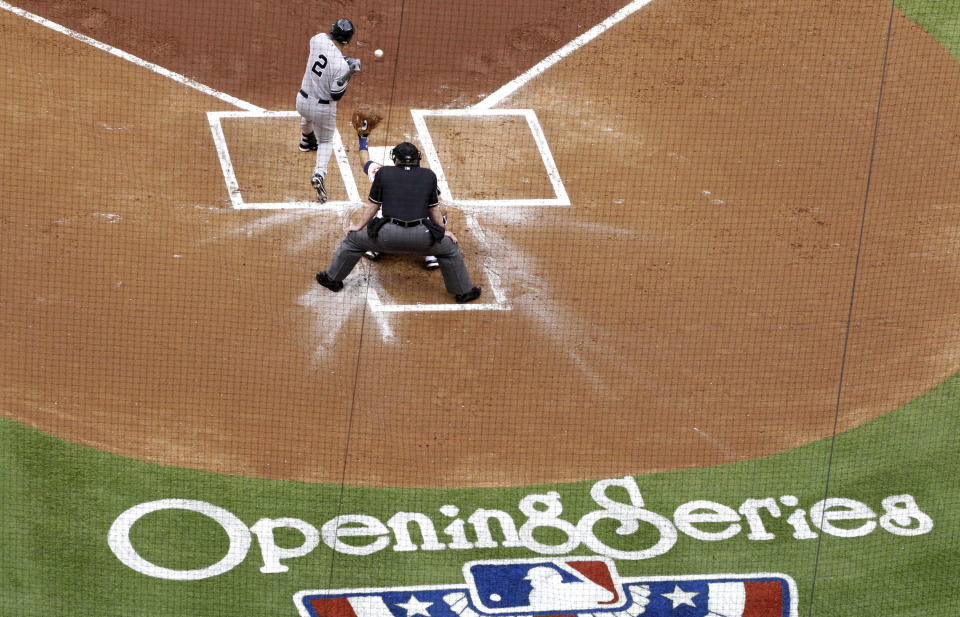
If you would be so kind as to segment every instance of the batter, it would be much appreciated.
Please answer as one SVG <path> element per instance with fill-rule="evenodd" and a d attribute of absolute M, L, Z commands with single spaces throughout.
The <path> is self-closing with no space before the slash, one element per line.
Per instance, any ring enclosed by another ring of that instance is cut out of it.
<path fill-rule="evenodd" d="M 301 130 L 302 136 L 299 147 L 302 152 L 316 150 L 316 163 L 310 183 L 316 191 L 319 203 L 326 203 L 328 197 L 324 182 L 327 172 L 328 164 L 333 152 L 333 139 L 336 129 L 337 103 L 345 93 L 351 76 L 361 68 L 359 59 L 343 56 L 342 47 L 349 44 L 356 31 L 350 19 L 340 18 L 332 25 L 329 33 L 319 33 L 310 38 L 310 52 L 297 98 L 296 109 L 301 117 Z"/>

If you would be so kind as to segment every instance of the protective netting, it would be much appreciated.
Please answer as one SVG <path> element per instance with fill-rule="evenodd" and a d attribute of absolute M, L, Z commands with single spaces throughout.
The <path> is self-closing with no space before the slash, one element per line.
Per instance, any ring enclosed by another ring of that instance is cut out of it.
<path fill-rule="evenodd" d="M 491 0 L 306 3 L 21 0 L 15 7 L 0 1 L 3 124 L 0 128 L 0 528 L 0 615 L 296 615 L 311 617 L 538 617 L 948 615 L 958 614 L 960 366 L 960 267 L 960 4 L 933 0 L 820 2 Z M 471 282 L 460 280 L 443 248 L 439 270 L 427 269 L 423 255 L 389 252 L 333 267 L 347 227 L 370 215 L 371 173 L 400 141 L 412 143 L 431 170 Z M 350 117 L 362 105 L 383 116 L 362 146 Z M 348 45 L 311 47 L 341 17 L 354 29 Z M 322 75 L 354 63 L 360 64 L 339 101 Z M 332 273 L 337 293 L 317 284 L 317 272 Z M 455 296 L 475 284 L 483 293 L 466 303 Z"/>

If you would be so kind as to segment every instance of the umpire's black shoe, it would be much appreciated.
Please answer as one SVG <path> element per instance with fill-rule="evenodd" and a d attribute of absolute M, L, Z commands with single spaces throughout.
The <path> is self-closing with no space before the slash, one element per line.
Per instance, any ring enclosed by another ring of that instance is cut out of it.
<path fill-rule="evenodd" d="M 474 300 L 478 298 L 481 294 L 481 288 L 476 286 L 469 291 L 465 293 L 461 294 L 457 294 L 455 297 L 457 303 L 466 303 Z"/>
<path fill-rule="evenodd" d="M 330 279 L 325 271 L 317 272 L 316 278 L 317 282 L 321 285 L 334 292 L 340 291 L 343 287 L 343 282 Z"/>

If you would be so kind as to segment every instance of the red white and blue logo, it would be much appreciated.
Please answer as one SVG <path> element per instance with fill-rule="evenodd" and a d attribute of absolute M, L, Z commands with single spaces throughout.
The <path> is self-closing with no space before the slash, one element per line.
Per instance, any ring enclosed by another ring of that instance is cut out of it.
<path fill-rule="evenodd" d="M 293 596 L 302 617 L 797 617 L 797 594 L 795 582 L 785 574 L 707 575 L 660 577 L 619 578 L 612 560 L 596 557 L 553 559 L 492 560 L 467 562 L 463 568 L 465 584 L 410 587 L 302 591 Z"/>

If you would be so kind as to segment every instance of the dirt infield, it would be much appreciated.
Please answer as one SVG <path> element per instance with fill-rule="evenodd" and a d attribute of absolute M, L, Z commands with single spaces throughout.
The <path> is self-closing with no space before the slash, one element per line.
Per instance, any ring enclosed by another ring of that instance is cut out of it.
<path fill-rule="evenodd" d="M 904 403 L 960 369 L 958 234 L 960 230 L 960 118 L 943 110 L 960 108 L 960 66 L 928 35 L 880 0 L 827 8 L 811 0 L 784 3 L 653 1 L 495 106 L 535 111 L 570 199 L 571 206 L 453 208 L 452 223 L 490 310 L 384 313 L 371 305 L 368 286 L 390 305 L 449 304 L 438 276 L 398 256 L 357 268 L 341 294 L 329 294 L 312 280 L 340 239 L 344 213 L 318 210 L 232 210 L 206 115 L 230 105 L 6 11 L 0 11 L 4 47 L 5 161 L 0 179 L 3 282 L 0 315 L 1 412 L 55 435 L 140 459 L 241 475 L 362 485 L 451 486 L 529 484 L 709 465 L 766 455 L 854 426 Z M 390 109 L 389 121 L 372 141 L 385 144 L 417 134 L 409 109 L 457 109 L 472 105 L 619 9 L 617 2 L 537 3 L 458 2 L 456 21 L 439 1 L 392 5 L 344 1 L 333 15 L 311 15 L 306 2 L 281 10 L 276 3 L 150 3 L 98 0 L 75 3 L 28 0 L 19 6 L 260 107 L 292 111 L 309 35 L 340 14 L 357 18 L 356 54 L 368 65 L 340 108 L 339 127 L 355 167 L 346 111 L 359 101 Z M 427 120 L 453 189 L 472 199 L 553 198 L 536 146 L 521 122 L 445 118 Z M 246 200 L 309 200 L 310 155 L 298 153 L 295 118 L 223 123 Z M 331 187 L 333 199 L 347 198 L 337 173 Z M 377 64 L 369 53 L 378 46 L 389 54 Z"/>

